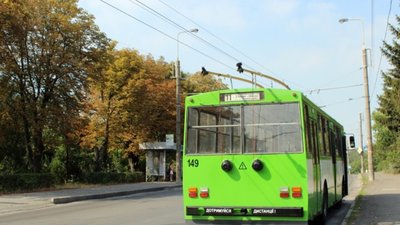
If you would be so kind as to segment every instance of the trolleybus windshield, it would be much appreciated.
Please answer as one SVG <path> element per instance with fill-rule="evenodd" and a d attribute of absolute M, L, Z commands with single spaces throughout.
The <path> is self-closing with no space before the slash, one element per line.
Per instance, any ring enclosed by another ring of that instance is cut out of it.
<path fill-rule="evenodd" d="M 277 104 L 262 104 L 244 105 L 212 106 L 194 107 L 188 108 L 188 119 L 186 150 L 186 154 L 232 154 L 251 153 L 256 154 L 279 153 L 290 153 L 302 151 L 302 143 L 299 107 L 299 103 L 281 103 Z"/>

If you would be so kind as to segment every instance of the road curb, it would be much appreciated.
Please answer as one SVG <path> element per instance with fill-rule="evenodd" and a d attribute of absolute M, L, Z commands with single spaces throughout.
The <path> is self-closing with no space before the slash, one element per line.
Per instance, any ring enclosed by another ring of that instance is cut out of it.
<path fill-rule="evenodd" d="M 50 200 L 53 204 L 62 204 L 80 201 L 109 198 L 114 197 L 123 196 L 142 193 L 159 191 L 176 188 L 182 187 L 182 185 L 172 185 L 174 186 L 158 187 L 157 187 L 141 189 L 126 191 L 111 192 L 98 194 L 89 194 L 85 195 L 73 196 L 55 197 Z"/>
<path fill-rule="evenodd" d="M 350 217 L 352 212 L 355 205 L 356 200 L 357 202 L 357 197 L 352 203 L 349 210 L 346 215 L 342 223 L 340 224 L 343 225 L 347 225 L 347 222 L 349 218 Z"/>
<path fill-rule="evenodd" d="M 363 183 L 360 189 L 354 199 L 343 221 L 340 225 L 347 225 L 347 222 L 351 215 L 355 205 L 356 201 L 358 201 L 363 185 Z M 361 183 L 362 183 L 362 175 L 357 179 L 361 179 Z"/>

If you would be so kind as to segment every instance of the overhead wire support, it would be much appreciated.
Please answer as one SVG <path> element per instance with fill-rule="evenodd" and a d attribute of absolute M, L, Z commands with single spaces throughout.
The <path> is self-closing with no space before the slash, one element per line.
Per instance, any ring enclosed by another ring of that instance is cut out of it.
<path fill-rule="evenodd" d="M 280 80 L 273 77 L 259 72 L 246 69 L 242 67 L 242 63 L 240 62 L 236 64 L 237 68 L 237 71 L 240 73 L 247 72 L 253 75 L 257 75 L 271 80 L 277 83 L 278 83 L 283 86 L 289 90 L 291 90 L 289 86 L 287 84 Z"/>
<path fill-rule="evenodd" d="M 202 68 L 201 74 L 204 76 L 209 74 L 223 77 L 232 79 L 237 80 L 248 83 L 254 85 L 255 85 L 260 88 L 264 88 L 265 87 L 257 83 L 250 80 L 245 79 L 240 77 L 233 76 L 228 74 L 224 74 L 208 71 L 203 67 Z"/>

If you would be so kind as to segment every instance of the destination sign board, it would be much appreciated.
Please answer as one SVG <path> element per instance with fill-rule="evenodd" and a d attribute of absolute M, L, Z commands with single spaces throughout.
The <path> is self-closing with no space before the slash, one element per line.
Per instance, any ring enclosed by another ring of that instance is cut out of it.
<path fill-rule="evenodd" d="M 248 101 L 256 101 L 263 100 L 264 98 L 264 93 L 262 92 L 244 92 L 242 93 L 229 93 L 221 94 L 220 97 L 220 101 L 223 102 L 229 102 Z"/>

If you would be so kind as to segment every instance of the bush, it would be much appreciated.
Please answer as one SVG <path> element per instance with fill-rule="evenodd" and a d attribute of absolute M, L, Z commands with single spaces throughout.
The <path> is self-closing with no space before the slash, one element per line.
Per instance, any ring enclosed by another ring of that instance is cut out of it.
<path fill-rule="evenodd" d="M 392 150 L 387 153 L 387 157 L 385 161 L 384 162 L 384 171 L 390 173 L 396 174 L 400 173 L 400 151 Z"/>
<path fill-rule="evenodd" d="M 55 179 L 53 175 L 49 173 L 34 174 L 32 173 L 25 173 L 23 174 L 8 174 L 0 175 L 0 192 L 8 192 L 29 191 L 34 190 L 42 188 L 47 188 L 55 186 Z"/>
<path fill-rule="evenodd" d="M 142 172 L 127 173 L 107 172 L 92 172 L 94 173 L 89 173 L 84 176 L 84 181 L 85 183 L 96 184 L 100 184 L 119 183 L 125 183 L 142 182 L 145 180 L 144 176 Z"/>
<path fill-rule="evenodd" d="M 51 162 L 49 166 L 49 169 L 51 173 L 54 176 L 57 183 L 61 183 L 64 182 L 67 175 L 67 173 L 65 165 L 62 161 L 57 158 L 54 158 Z"/>

